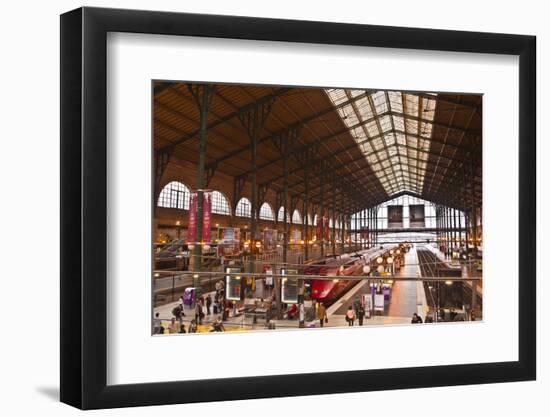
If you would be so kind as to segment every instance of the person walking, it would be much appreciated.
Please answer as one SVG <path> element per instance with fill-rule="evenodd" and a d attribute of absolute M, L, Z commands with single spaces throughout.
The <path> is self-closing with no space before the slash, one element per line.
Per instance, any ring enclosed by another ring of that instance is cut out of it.
<path fill-rule="evenodd" d="M 362 304 L 360 302 L 357 306 L 356 310 L 356 314 L 360 326 L 363 326 L 363 322 L 365 315 L 365 310 Z"/>
<path fill-rule="evenodd" d="M 172 313 L 173 315 L 180 324 L 182 323 L 184 314 L 183 310 L 183 306 L 182 304 L 178 304 L 172 309 Z"/>
<path fill-rule="evenodd" d="M 324 327 L 325 322 L 328 322 L 328 316 L 327 318 L 326 308 L 323 303 L 324 302 L 320 302 L 317 308 L 317 317 L 320 323 L 320 327 Z"/>
<path fill-rule="evenodd" d="M 162 321 L 161 320 L 159 317 L 159 312 L 155 312 L 155 317 L 153 321 L 153 334 L 161 334 Z"/>
<path fill-rule="evenodd" d="M 346 321 L 347 321 L 349 326 L 353 326 L 354 324 L 355 317 L 355 313 L 352 306 L 349 306 L 349 307 L 346 313 Z"/>
<path fill-rule="evenodd" d="M 195 307 L 195 320 L 196 320 L 198 324 L 202 324 L 202 320 L 204 316 L 202 305 L 202 301 L 198 300 Z"/>
<path fill-rule="evenodd" d="M 211 312 L 210 308 L 212 304 L 212 299 L 209 293 L 208 296 L 206 298 L 206 314 L 209 315 L 211 314 Z"/>
<path fill-rule="evenodd" d="M 194 319 L 190 322 L 189 326 L 188 333 L 197 333 L 197 323 L 195 319 Z"/>
<path fill-rule="evenodd" d="M 305 327 L 305 307 L 303 303 L 300 303 L 298 309 L 298 315 L 299 327 L 301 328 Z"/>

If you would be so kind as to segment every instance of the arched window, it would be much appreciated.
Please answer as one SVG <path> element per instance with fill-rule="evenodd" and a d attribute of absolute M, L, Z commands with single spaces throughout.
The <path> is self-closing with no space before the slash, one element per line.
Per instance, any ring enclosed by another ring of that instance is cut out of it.
<path fill-rule="evenodd" d="M 340 224 L 338 218 L 335 223 L 336 223 L 336 229 L 340 229 Z"/>
<path fill-rule="evenodd" d="M 165 186 L 162 190 L 159 196 L 157 206 L 171 208 L 182 209 L 189 210 L 189 200 L 190 192 L 189 188 L 182 183 L 177 181 L 172 181 Z"/>
<path fill-rule="evenodd" d="M 316 226 L 317 224 L 318 219 L 318 215 L 316 213 L 313 220 L 313 225 Z"/>
<path fill-rule="evenodd" d="M 249 200 L 247 198 L 243 197 L 239 201 L 236 208 L 235 215 L 239 217 L 251 217 L 251 204 Z"/>
<path fill-rule="evenodd" d="M 333 220 L 331 217 L 329 220 L 329 228 L 333 228 Z"/>
<path fill-rule="evenodd" d="M 260 207 L 260 211 L 259 215 L 260 219 L 265 220 L 270 220 L 274 221 L 275 219 L 274 213 L 273 210 L 270 205 L 266 202 Z"/>
<path fill-rule="evenodd" d="M 217 191 L 212 191 L 212 213 L 217 214 L 226 215 L 230 215 L 231 213 L 229 202 L 223 194 Z"/>
<path fill-rule="evenodd" d="M 294 210 L 292 217 L 292 223 L 297 224 L 301 224 L 302 222 L 301 216 L 298 210 Z"/>
<path fill-rule="evenodd" d="M 310 214 L 307 214 L 308 224 L 308 226 L 312 226 L 312 219 Z"/>
<path fill-rule="evenodd" d="M 284 207 L 280 207 L 279 211 L 278 212 L 278 220 L 279 222 L 283 222 L 284 220 Z M 286 215 L 287 221 L 287 223 L 290 223 L 290 215 L 288 211 L 287 211 Z"/>

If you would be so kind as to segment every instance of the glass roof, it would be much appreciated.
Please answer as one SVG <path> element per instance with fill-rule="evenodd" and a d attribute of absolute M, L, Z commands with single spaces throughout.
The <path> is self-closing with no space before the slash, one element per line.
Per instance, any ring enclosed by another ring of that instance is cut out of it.
<path fill-rule="evenodd" d="M 418 94 L 394 91 L 374 91 L 339 89 L 325 89 L 326 93 L 336 108 L 341 118 L 349 129 L 360 149 L 388 195 L 404 191 L 410 191 L 421 194 L 423 187 L 429 150 L 436 104 L 436 94 Z"/>

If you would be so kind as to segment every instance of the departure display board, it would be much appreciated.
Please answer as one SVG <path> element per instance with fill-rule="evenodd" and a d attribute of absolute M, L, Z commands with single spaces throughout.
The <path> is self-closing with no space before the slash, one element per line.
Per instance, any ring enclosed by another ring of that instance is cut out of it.
<path fill-rule="evenodd" d="M 235 275 L 226 275 L 226 299 L 229 300 L 236 301 L 241 300 L 242 290 L 242 277 Z M 226 273 L 241 273 L 242 271 L 240 267 L 226 267 Z"/>
<path fill-rule="evenodd" d="M 281 275 L 283 275 L 281 286 L 281 292 L 282 296 L 281 298 L 283 303 L 298 303 L 298 279 L 290 277 L 289 275 L 298 275 L 298 269 L 281 269 Z"/>

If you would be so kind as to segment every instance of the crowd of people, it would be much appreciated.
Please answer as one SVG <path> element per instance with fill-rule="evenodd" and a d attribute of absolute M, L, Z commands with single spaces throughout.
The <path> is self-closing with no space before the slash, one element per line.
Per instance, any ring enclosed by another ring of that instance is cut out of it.
<path fill-rule="evenodd" d="M 204 320 L 206 316 L 217 316 L 211 323 L 211 327 L 210 332 L 221 332 L 226 331 L 223 322 L 229 315 L 231 308 L 234 308 L 233 303 L 225 300 L 225 290 L 223 281 L 221 280 L 215 283 L 214 298 L 210 293 L 196 299 L 192 310 L 194 317 L 189 323 L 187 328 L 184 322 L 185 312 L 185 304 L 183 295 L 179 298 L 179 303 L 172 308 L 172 317 L 169 325 L 165 328 L 158 312 L 155 315 L 153 326 L 153 334 L 163 334 L 167 333 L 171 334 L 180 333 L 198 333 L 198 326 L 202 326 Z"/>
<path fill-rule="evenodd" d="M 206 316 L 210 319 L 210 332 L 225 332 L 224 322 L 230 317 L 232 309 L 235 316 L 236 303 L 225 299 L 225 293 L 224 282 L 221 280 L 216 282 L 214 291 L 196 299 L 194 305 L 191 306 L 191 312 L 194 316 L 187 325 L 183 321 L 186 316 L 184 299 L 182 295 L 179 303 L 173 307 L 171 320 L 167 327 L 163 327 L 163 323 L 159 316 L 159 312 L 155 313 L 153 328 L 154 334 L 197 333 Z M 362 302 L 358 296 L 345 312 L 345 320 L 349 326 L 359 325 L 363 326 L 367 312 Z M 308 327 L 311 319 L 315 321 L 314 327 L 324 327 L 328 322 L 327 310 L 323 302 L 313 303 L 314 309 L 308 319 Z M 284 316 L 290 320 L 298 319 L 300 327 L 304 327 L 306 317 L 304 303 L 288 305 Z M 265 329 L 275 329 L 276 324 L 272 317 L 272 299 L 256 301 L 256 310 L 265 312 Z M 434 312 L 437 316 L 437 321 L 455 321 L 459 319 L 455 310 L 451 309 L 446 313 L 442 308 Z M 428 323 L 433 323 L 435 318 L 429 312 L 424 319 L 414 312 L 411 319 L 411 324 Z M 254 313 L 253 324 L 257 324 L 257 317 Z M 472 312 L 472 320 L 475 320 L 475 316 Z"/>
<path fill-rule="evenodd" d="M 436 316 L 437 322 L 446 322 L 461 321 L 465 321 L 465 317 L 464 314 L 460 315 L 454 308 L 450 308 L 447 313 L 442 307 L 435 312 Z M 434 323 L 434 316 L 430 313 L 426 314 L 424 321 L 417 313 L 414 313 L 411 320 L 411 324 L 426 323 Z M 471 311 L 470 314 L 470 321 L 475 321 L 476 317 L 475 312 Z"/>

